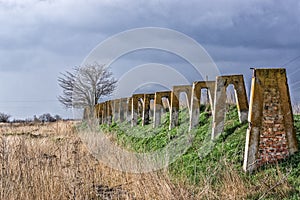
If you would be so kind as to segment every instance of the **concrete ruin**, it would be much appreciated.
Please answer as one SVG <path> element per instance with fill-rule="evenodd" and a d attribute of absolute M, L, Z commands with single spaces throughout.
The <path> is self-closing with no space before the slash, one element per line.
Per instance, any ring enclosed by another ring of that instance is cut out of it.
<path fill-rule="evenodd" d="M 138 106 L 140 99 L 144 98 L 144 94 L 134 94 L 133 96 L 132 94 L 131 103 L 131 126 L 133 127 L 137 125 L 138 116 L 139 114 L 138 115 L 139 109 L 138 111 Z"/>
<path fill-rule="evenodd" d="M 166 91 L 162 92 L 157 92 L 155 93 L 154 102 L 154 107 L 153 124 L 153 128 L 154 128 L 160 125 L 161 121 L 161 116 L 164 111 L 164 109 L 162 99 L 163 98 L 165 97 L 166 98 L 170 101 L 171 95 L 171 91 Z"/>
<path fill-rule="evenodd" d="M 144 94 L 143 102 L 143 106 L 142 121 L 142 126 L 148 125 L 150 122 L 150 102 L 153 98 L 154 100 L 155 94 Z"/>
<path fill-rule="evenodd" d="M 106 101 L 105 104 L 105 112 L 106 110 L 105 115 L 105 123 L 109 125 L 112 123 L 112 116 L 113 118 L 112 111 L 112 101 L 110 100 L 108 101 Z"/>
<path fill-rule="evenodd" d="M 187 106 L 189 110 L 189 131 L 199 124 L 199 120 L 201 99 L 201 91 L 207 88 L 209 103 L 213 114 L 212 141 L 223 131 L 226 118 L 227 96 L 227 86 L 233 85 L 240 123 L 249 121 L 249 127 L 247 131 L 243 170 L 250 172 L 267 163 L 272 163 L 285 158 L 299 150 L 295 131 L 289 91 L 285 69 L 255 69 L 252 81 L 250 109 L 248 103 L 243 75 L 218 76 L 215 81 L 200 81 L 194 82 L 192 86 L 188 85 L 174 86 L 172 91 L 157 92 L 154 94 L 134 94 L 132 97 L 112 100 L 97 104 L 95 107 L 95 115 L 99 120 L 99 124 L 111 124 L 112 120 L 122 122 L 126 120 L 131 123 L 132 127 L 137 125 L 138 119 L 142 117 L 142 126 L 146 125 L 150 123 L 150 110 L 153 109 L 153 128 L 158 127 L 161 122 L 161 116 L 167 109 L 170 113 L 170 119 L 169 130 L 179 125 L 179 120 L 178 122 L 180 94 L 185 93 L 187 97 Z M 84 110 L 84 118 L 88 119 L 89 108 Z M 163 98 L 168 99 L 163 106 Z M 153 105 L 150 103 L 154 100 Z"/>
<path fill-rule="evenodd" d="M 213 118 L 212 139 L 214 139 L 219 135 L 221 134 L 224 128 L 225 119 L 226 113 L 226 101 L 227 97 L 226 90 L 228 86 L 232 84 L 234 86 L 234 90 L 235 94 L 239 117 L 240 122 L 242 123 L 247 121 L 248 112 L 249 108 L 248 102 L 243 75 L 233 75 L 229 76 L 218 76 L 216 79 L 215 93 Z"/>
<path fill-rule="evenodd" d="M 183 85 L 181 86 L 173 86 L 173 90 L 171 94 L 171 98 L 170 113 L 170 121 L 169 128 L 170 130 L 176 126 L 180 125 L 179 124 L 178 118 L 179 110 L 179 101 L 180 93 L 185 93 L 187 97 L 188 101 L 188 109 L 190 109 L 191 96 L 192 92 L 193 89 L 191 85 Z"/>
<path fill-rule="evenodd" d="M 198 81 L 193 83 L 191 98 L 191 102 L 190 119 L 189 131 L 190 130 L 196 126 L 198 125 L 199 121 L 200 112 L 201 94 L 201 90 L 203 89 L 207 89 L 209 96 L 209 102 L 211 106 L 212 111 L 214 106 L 215 86 L 215 81 Z"/>
<path fill-rule="evenodd" d="M 114 99 L 116 100 L 111 100 L 112 104 L 112 110 L 113 116 L 112 118 L 114 122 L 115 122 L 119 121 L 120 115 L 119 116 L 120 104 L 120 99 Z"/>
<path fill-rule="evenodd" d="M 98 118 L 99 124 L 100 124 L 104 123 L 102 122 L 103 114 L 103 104 L 101 103 L 99 103 L 95 105 L 95 116 L 97 120 Z"/>
<path fill-rule="evenodd" d="M 131 122 L 132 112 L 132 97 L 128 97 L 130 98 L 127 98 L 127 106 L 126 104 L 127 108 L 127 111 L 125 115 L 126 116 L 126 120 L 127 122 Z"/>
<path fill-rule="evenodd" d="M 128 102 L 127 98 L 122 98 L 118 101 L 120 101 L 118 115 L 119 113 L 119 120 L 121 123 L 125 121 L 126 120 L 127 110 L 128 109 L 127 106 L 127 100 Z"/>
<path fill-rule="evenodd" d="M 254 69 L 254 75 L 253 73 L 251 94 L 249 116 L 249 127 L 247 131 L 246 140 L 244 162 L 243 169 L 248 172 L 252 171 L 264 164 L 277 162 L 277 160 L 283 159 L 298 151 L 298 147 L 294 125 L 290 96 L 285 69 Z"/>

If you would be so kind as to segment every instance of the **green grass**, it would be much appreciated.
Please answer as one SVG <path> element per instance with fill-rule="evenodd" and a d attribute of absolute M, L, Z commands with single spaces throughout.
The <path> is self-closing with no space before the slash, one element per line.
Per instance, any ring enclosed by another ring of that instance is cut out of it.
<path fill-rule="evenodd" d="M 250 192 L 246 196 L 247 199 L 257 199 L 262 196 L 266 199 L 297 199 L 300 195 L 300 153 L 291 156 L 287 159 L 279 162 L 275 165 L 270 165 L 264 166 L 252 174 L 245 174 L 242 169 L 247 127 L 249 125 L 239 123 L 237 110 L 235 106 L 229 106 L 226 116 L 225 128 L 222 134 L 213 143 L 210 139 L 212 118 L 210 113 L 205 111 L 205 107 L 201 107 L 201 113 L 199 119 L 199 125 L 192 132 L 191 144 L 185 153 L 174 162 L 169 165 L 168 170 L 174 180 L 183 180 L 191 185 L 200 186 L 207 184 L 215 191 L 232 179 L 239 180 Z M 163 116 L 161 125 L 155 129 L 152 128 L 152 124 L 144 126 L 137 126 L 132 128 L 128 123 L 124 123 L 120 124 L 114 123 L 110 126 L 102 125 L 99 127 L 108 134 L 112 134 L 119 146 L 138 152 L 151 152 L 165 147 L 174 140 L 188 133 L 188 110 L 182 110 L 179 114 L 179 118 L 181 125 L 171 130 L 168 129 L 169 123 L 169 117 L 168 113 Z M 295 125 L 297 132 L 297 138 L 300 139 L 300 116 L 295 116 Z M 283 184 L 276 186 L 281 180 L 289 188 L 284 190 Z M 283 181 L 286 175 L 288 180 Z M 273 190 L 271 186 L 275 186 Z"/>

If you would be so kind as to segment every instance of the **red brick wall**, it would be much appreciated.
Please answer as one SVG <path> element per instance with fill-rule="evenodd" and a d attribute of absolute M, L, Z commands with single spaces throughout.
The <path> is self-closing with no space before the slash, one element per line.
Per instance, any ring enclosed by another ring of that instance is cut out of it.
<path fill-rule="evenodd" d="M 260 133 L 257 164 L 260 165 L 267 163 L 271 163 L 277 160 L 286 158 L 289 154 L 287 136 L 285 128 L 284 119 L 282 112 L 282 106 L 280 100 L 280 94 L 278 86 L 275 79 L 265 80 L 265 83 L 271 83 L 266 85 L 263 92 L 264 97 L 263 103 L 262 124 Z"/>

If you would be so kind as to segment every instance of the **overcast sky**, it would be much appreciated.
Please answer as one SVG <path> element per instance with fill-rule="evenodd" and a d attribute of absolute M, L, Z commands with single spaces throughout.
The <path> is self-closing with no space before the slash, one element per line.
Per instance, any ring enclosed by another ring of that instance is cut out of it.
<path fill-rule="evenodd" d="M 300 85 L 297 81 L 300 74 L 300 59 L 293 59 L 300 55 L 300 1 L 296 0 L 279 1 L 265 0 L 242 1 L 238 0 L 214 1 L 209 0 L 203 1 L 162 0 L 144 1 L 76 0 L 0 0 L 0 111 L 11 114 L 13 118 L 25 118 L 45 113 L 58 114 L 65 117 L 72 117 L 72 113 L 64 109 L 56 99 L 61 92 L 56 80 L 60 73 L 80 65 L 89 53 L 102 41 L 120 32 L 135 28 L 150 27 L 159 27 L 172 29 L 180 32 L 192 38 L 202 45 L 214 61 L 222 74 L 237 74 L 244 73 L 247 85 L 251 77 L 250 67 L 279 67 L 287 63 L 286 67 L 288 71 L 292 94 L 295 94 L 300 91 Z M 141 54 L 133 53 L 119 60 L 119 65 L 136 66 L 153 62 L 165 64 L 176 65 L 174 55 L 167 55 L 167 53 L 145 51 Z M 293 95 L 293 100 L 297 100 L 297 95 Z M 180 67 L 180 60 L 176 63 Z"/>

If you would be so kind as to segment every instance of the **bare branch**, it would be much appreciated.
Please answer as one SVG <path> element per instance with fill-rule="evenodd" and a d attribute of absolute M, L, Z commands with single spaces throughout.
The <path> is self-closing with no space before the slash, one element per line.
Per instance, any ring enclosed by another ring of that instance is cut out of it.
<path fill-rule="evenodd" d="M 57 99 L 67 108 L 81 108 L 88 107 L 93 108 L 98 102 L 101 97 L 110 95 L 114 90 L 116 86 L 117 81 L 113 78 L 112 74 L 106 66 L 95 63 L 91 65 L 87 65 L 83 67 L 75 67 L 72 72 L 66 71 L 65 73 L 61 73 L 61 77 L 58 77 L 58 82 L 59 86 L 63 89 L 63 93 Z"/>

